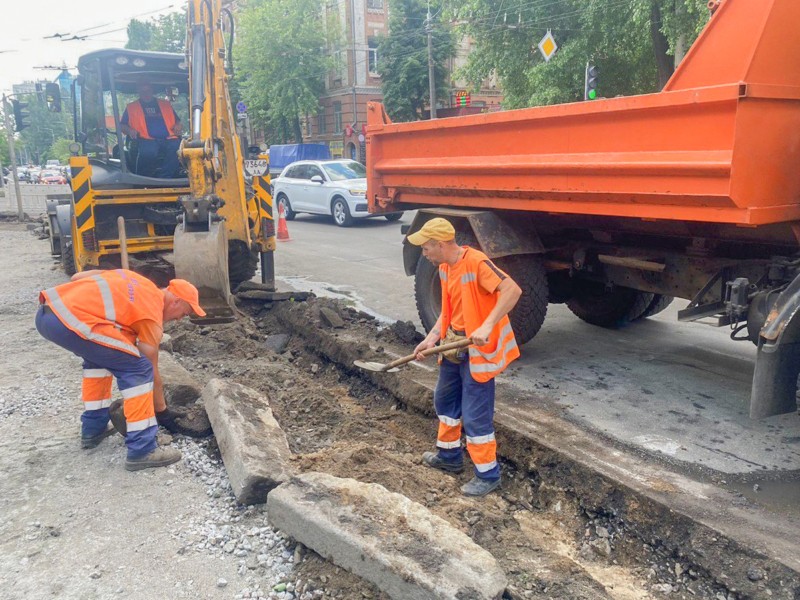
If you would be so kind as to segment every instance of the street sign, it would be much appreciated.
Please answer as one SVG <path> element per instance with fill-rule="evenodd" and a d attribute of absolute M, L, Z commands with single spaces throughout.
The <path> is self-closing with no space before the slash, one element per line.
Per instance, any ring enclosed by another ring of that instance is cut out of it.
<path fill-rule="evenodd" d="M 471 105 L 471 101 L 470 92 L 463 90 L 459 90 L 455 92 L 455 105 L 458 107 L 465 107 Z"/>
<path fill-rule="evenodd" d="M 365 136 L 363 133 L 358 135 L 358 141 L 361 143 L 365 142 Z"/>
<path fill-rule="evenodd" d="M 246 113 L 247 108 L 245 103 L 241 101 L 239 101 L 236 105 L 237 112 L 242 113 Z"/>
<path fill-rule="evenodd" d="M 549 62 L 559 48 L 550 30 L 548 30 L 546 34 L 539 43 L 538 47 L 546 62 Z"/>
<path fill-rule="evenodd" d="M 263 159 L 259 159 L 255 160 L 244 160 L 244 166 L 246 173 L 252 176 L 262 176 L 266 174 L 268 167 L 268 161 Z"/>
<path fill-rule="evenodd" d="M 241 112 L 237 114 L 237 118 L 241 120 L 247 119 L 248 116 L 246 112 Z"/>

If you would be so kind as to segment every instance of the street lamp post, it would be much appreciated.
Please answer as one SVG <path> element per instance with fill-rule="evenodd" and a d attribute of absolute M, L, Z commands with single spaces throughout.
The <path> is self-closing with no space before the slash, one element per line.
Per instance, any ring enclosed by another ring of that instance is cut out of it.
<path fill-rule="evenodd" d="M 19 181 L 16 158 L 14 140 L 14 132 L 11 126 L 9 115 L 11 108 L 9 103 L 5 94 L 3 96 L 3 107 L 5 127 L 7 135 L 14 185 L 19 218 L 20 222 L 24 220 L 24 214 L 22 202 L 22 196 Z"/>

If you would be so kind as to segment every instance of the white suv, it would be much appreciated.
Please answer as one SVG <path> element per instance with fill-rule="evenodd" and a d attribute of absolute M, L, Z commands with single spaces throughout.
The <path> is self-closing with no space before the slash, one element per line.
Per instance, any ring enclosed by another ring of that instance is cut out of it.
<path fill-rule="evenodd" d="M 362 164 L 351 160 L 310 160 L 292 163 L 283 170 L 279 177 L 273 180 L 273 194 L 277 207 L 283 206 L 287 220 L 292 220 L 297 213 L 325 214 L 333 216 L 335 223 L 342 228 L 352 225 L 354 219 L 378 216 L 369 214 L 366 196 L 366 169 Z M 398 221 L 402 216 L 402 211 L 383 215 L 388 221 Z"/>

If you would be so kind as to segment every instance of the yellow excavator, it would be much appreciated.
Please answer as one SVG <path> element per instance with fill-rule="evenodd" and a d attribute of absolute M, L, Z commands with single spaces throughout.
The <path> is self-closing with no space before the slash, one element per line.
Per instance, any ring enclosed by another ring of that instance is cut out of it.
<path fill-rule="evenodd" d="M 234 319 L 231 288 L 254 277 L 261 256 L 261 279 L 265 289 L 274 289 L 274 265 L 275 233 L 267 158 L 256 149 L 244 149 L 237 133 L 228 88 L 234 27 L 233 15 L 221 0 L 190 0 L 187 13 L 187 55 L 114 49 L 102 50 L 81 57 L 72 94 L 76 129 L 70 162 L 72 197 L 68 203 L 48 206 L 54 238 L 53 250 L 61 259 L 67 274 L 93 268 L 116 268 L 129 261 L 130 267 L 157 280 L 175 275 L 193 282 L 201 292 L 201 303 L 208 314 L 204 322 L 222 322 Z M 183 137 L 160 145 L 154 157 L 152 144 L 144 161 L 143 140 L 130 134 L 128 107 L 140 100 L 144 82 L 162 104 L 173 109 Z M 175 171 L 162 169 L 176 148 L 180 163 Z M 245 162 L 250 176 L 245 180 Z"/>

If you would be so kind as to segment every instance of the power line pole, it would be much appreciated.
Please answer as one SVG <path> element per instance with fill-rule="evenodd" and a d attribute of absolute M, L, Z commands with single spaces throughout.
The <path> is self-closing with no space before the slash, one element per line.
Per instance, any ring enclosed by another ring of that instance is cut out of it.
<path fill-rule="evenodd" d="M 430 119 L 437 119 L 436 108 L 435 72 L 432 45 L 432 33 L 433 29 L 432 24 L 432 17 L 430 11 L 430 2 L 428 2 L 428 8 L 427 17 L 425 23 L 425 28 L 427 35 L 428 61 L 429 79 L 430 111 Z"/>
<path fill-rule="evenodd" d="M 18 212 L 18 218 L 21 223 L 24 219 L 24 215 L 22 201 L 22 196 L 19 183 L 14 141 L 14 131 L 11 126 L 9 115 L 11 108 L 9 103 L 5 94 L 3 96 L 3 107 L 5 127 L 7 136 L 10 156 L 12 175 L 14 181 L 14 185 Z"/>

